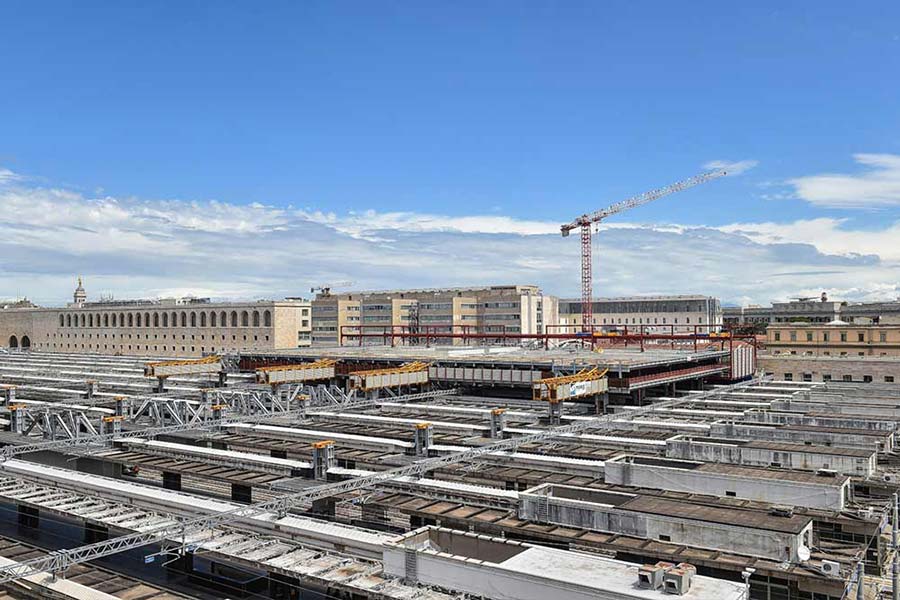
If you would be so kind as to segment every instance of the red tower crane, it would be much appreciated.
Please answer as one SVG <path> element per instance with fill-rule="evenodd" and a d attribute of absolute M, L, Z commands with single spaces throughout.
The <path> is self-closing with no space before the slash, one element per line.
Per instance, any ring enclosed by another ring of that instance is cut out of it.
<path fill-rule="evenodd" d="M 561 226 L 562 237 L 568 237 L 572 230 L 580 227 L 582 244 L 581 261 L 581 274 L 582 292 L 581 296 L 582 310 L 582 330 L 587 332 L 591 329 L 593 317 L 592 308 L 592 245 L 591 238 L 593 225 L 612 215 L 643 205 L 670 194 L 684 190 L 727 174 L 724 170 L 716 170 L 694 176 L 667 186 L 645 192 L 641 194 L 616 203 L 598 211 L 580 216 L 570 223 Z"/>

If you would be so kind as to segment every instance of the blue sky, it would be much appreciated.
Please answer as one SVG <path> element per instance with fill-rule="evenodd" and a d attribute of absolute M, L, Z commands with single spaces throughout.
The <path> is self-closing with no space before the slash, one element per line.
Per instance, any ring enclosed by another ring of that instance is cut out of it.
<path fill-rule="evenodd" d="M 192 292 L 220 297 L 295 294 L 317 282 L 352 280 L 356 286 L 451 285 L 501 280 L 541 283 L 553 294 L 577 294 L 577 241 L 550 238 L 556 224 L 636 193 L 694 174 L 711 161 L 740 162 L 744 171 L 616 217 L 609 241 L 599 237 L 598 293 L 713 292 L 729 302 L 758 302 L 825 289 L 849 299 L 898 296 L 900 195 L 900 4 L 874 1 L 864 11 L 844 3 L 504 2 L 9 2 L 4 3 L 0 29 L 0 200 L 9 207 L 0 227 L 31 232 L 31 241 L 0 242 L 0 298 L 24 294 L 49 302 L 63 302 L 75 272 L 83 272 L 97 291 L 123 296 Z M 265 259 L 199 270 L 189 265 L 200 243 L 225 249 L 277 241 L 292 248 L 302 236 L 289 268 Z M 682 272 L 651 274 L 642 251 L 687 253 Z M 156 260 L 147 251 L 161 238 L 182 244 L 182 253 Z M 459 270 L 415 264 L 428 251 L 439 259 L 448 247 Z M 752 282 L 728 280 L 737 260 L 758 262 Z M 724 249 L 706 256 L 696 250 L 713 236 Z M 516 253 L 516 260 L 498 260 L 478 246 Z M 34 205 L 67 218 L 57 223 L 44 212 L 26 221 Z M 172 274 L 172 260 L 184 262 L 183 272 Z M 102 264 L 116 256 L 119 267 Z"/>

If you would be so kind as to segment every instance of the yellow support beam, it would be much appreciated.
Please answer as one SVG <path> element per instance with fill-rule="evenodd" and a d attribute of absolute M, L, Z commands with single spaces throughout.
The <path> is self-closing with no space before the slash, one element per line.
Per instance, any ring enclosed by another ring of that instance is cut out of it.
<path fill-rule="evenodd" d="M 170 367 L 175 366 L 202 365 L 215 363 L 220 361 L 222 359 L 217 355 L 212 355 L 197 359 L 189 359 L 166 361 L 149 362 L 144 365 L 148 367 L 157 367 L 166 366 Z"/>
<path fill-rule="evenodd" d="M 351 372 L 347 375 L 354 376 L 360 376 L 365 377 L 369 376 L 386 375 L 404 373 L 412 373 L 427 370 L 430 364 L 422 361 L 414 361 L 397 367 L 393 367 L 365 370 Z"/>
<path fill-rule="evenodd" d="M 302 363 L 287 365 L 281 365 L 262 367 L 257 368 L 256 371 L 261 372 L 271 372 L 286 371 L 303 370 L 321 368 L 332 366 L 337 364 L 338 360 L 327 358 L 323 358 L 313 362 L 307 363 Z"/>
<path fill-rule="evenodd" d="M 608 369 L 601 370 L 596 367 L 588 369 L 584 369 L 575 374 L 546 378 L 533 382 L 533 400 L 548 400 L 552 402 L 559 402 L 563 400 L 556 397 L 556 391 L 559 386 L 603 379 L 608 374 Z"/>

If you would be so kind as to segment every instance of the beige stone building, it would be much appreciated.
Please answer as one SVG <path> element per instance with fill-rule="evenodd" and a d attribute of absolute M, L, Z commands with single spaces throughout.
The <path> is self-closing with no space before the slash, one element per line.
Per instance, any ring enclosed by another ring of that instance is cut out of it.
<path fill-rule="evenodd" d="M 833 321 L 825 324 L 800 322 L 769 325 L 766 331 L 766 352 L 774 356 L 783 355 L 822 357 L 853 357 L 857 358 L 876 357 L 900 357 L 900 325 L 873 325 L 853 324 L 840 321 Z"/>
<path fill-rule="evenodd" d="M 714 297 L 699 295 L 672 295 L 670 296 L 642 296 L 594 299 L 592 307 L 594 326 L 610 329 L 622 329 L 627 326 L 629 331 L 661 334 L 666 333 L 693 333 L 695 330 L 702 333 L 717 332 L 722 328 L 722 308 L 719 300 Z M 582 304 L 580 299 L 561 299 L 559 303 L 559 323 L 567 326 L 566 331 L 576 331 L 581 329 L 582 319 Z"/>
<path fill-rule="evenodd" d="M 557 298 L 543 294 L 537 286 L 520 285 L 464 288 L 418 289 L 343 293 L 339 294 L 321 293 L 312 302 L 312 341 L 314 345 L 322 346 L 358 343 L 360 338 L 353 336 L 361 330 L 366 333 L 413 331 L 435 335 L 450 333 L 544 333 L 547 327 L 556 323 L 558 311 Z M 364 344 L 377 345 L 386 341 L 382 336 L 363 339 Z M 450 338 L 432 338 L 433 343 L 460 343 Z"/>
<path fill-rule="evenodd" d="M 15 348 L 28 348 L 61 352 L 167 356 L 200 356 L 206 353 L 251 349 L 277 349 L 309 345 L 312 319 L 310 301 L 301 299 L 271 300 L 248 302 L 214 302 L 197 298 L 89 302 L 80 281 L 72 302 L 66 308 L 9 308 L 0 310 L 0 345 Z"/>
<path fill-rule="evenodd" d="M 872 325 L 835 321 L 828 323 L 807 323 L 801 322 L 773 324 L 767 328 L 765 347 L 758 359 L 761 368 L 778 379 L 797 381 L 848 381 L 861 382 L 900 383 L 900 325 Z"/>

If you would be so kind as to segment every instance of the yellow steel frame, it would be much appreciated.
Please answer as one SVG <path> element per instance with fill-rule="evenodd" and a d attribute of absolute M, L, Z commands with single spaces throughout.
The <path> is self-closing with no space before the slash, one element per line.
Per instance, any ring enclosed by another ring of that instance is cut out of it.
<path fill-rule="evenodd" d="M 556 400 L 555 395 L 551 392 L 555 392 L 558 386 L 565 384 L 596 380 L 604 378 L 608 374 L 608 369 L 599 370 L 596 366 L 590 369 L 585 369 L 575 374 L 541 379 L 533 383 L 533 400 L 539 400 L 544 399 L 541 392 L 545 385 L 549 393 L 547 400 Z"/>
<path fill-rule="evenodd" d="M 150 362 L 145 365 L 149 367 L 172 366 L 196 365 L 209 364 L 221 361 L 221 358 L 217 355 L 212 355 L 197 359 L 190 359 L 170 361 L 164 361 Z"/>
<path fill-rule="evenodd" d="M 365 377 L 370 376 L 417 372 L 425 370 L 430 366 L 430 363 L 419 361 L 414 361 L 397 367 L 383 368 L 350 372 L 349 376 L 358 376 Z"/>
<path fill-rule="evenodd" d="M 323 358 L 310 363 L 301 363 L 289 365 L 281 365 L 262 367 L 257 368 L 256 371 L 261 372 L 270 372 L 281 371 L 300 370 L 313 369 L 327 367 L 337 364 L 338 360 L 327 358 Z"/>

